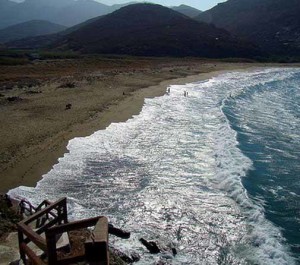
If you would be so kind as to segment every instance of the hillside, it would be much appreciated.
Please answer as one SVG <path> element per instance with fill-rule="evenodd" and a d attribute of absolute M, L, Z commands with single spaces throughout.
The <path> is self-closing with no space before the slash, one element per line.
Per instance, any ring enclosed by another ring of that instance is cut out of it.
<path fill-rule="evenodd" d="M 181 6 L 176 6 L 172 7 L 172 9 L 185 15 L 189 17 L 193 18 L 197 16 L 201 13 L 203 12 L 195 8 L 185 5 L 179 5 Z"/>
<path fill-rule="evenodd" d="M 0 30 L 0 42 L 4 43 L 10 41 L 16 40 L 28 37 L 51 34 L 56 33 L 62 31 L 66 29 L 66 27 L 61 25 L 56 24 L 46 21 L 37 20 L 33 20 L 23 23 L 22 23 L 8 27 L 4 29 Z"/>
<path fill-rule="evenodd" d="M 295 55 L 300 55 L 300 4 L 299 0 L 229 0 L 228 2 L 222 3 L 207 11 L 200 14 L 196 20 L 212 23 L 218 27 L 224 28 L 231 33 L 255 43 L 265 50 L 271 53 Z"/>
<path fill-rule="evenodd" d="M 234 38 L 226 31 L 204 23 L 200 23 L 168 8 L 159 5 L 149 4 L 135 4 L 123 8 L 110 14 L 100 18 L 63 37 L 52 45 L 52 48 L 67 50 L 71 50 L 86 53 L 121 54 L 151 56 L 195 56 L 212 57 L 216 58 L 221 57 L 246 57 L 253 56 L 259 52 L 251 45 Z"/>
<path fill-rule="evenodd" d="M 0 29 L 13 25 L 33 20 L 44 20 L 69 27 L 85 21 L 92 18 L 110 13 L 128 4 L 118 5 L 113 5 L 111 6 L 105 5 L 93 0 L 26 0 L 20 3 L 16 3 L 8 0 L 0 0 Z"/>

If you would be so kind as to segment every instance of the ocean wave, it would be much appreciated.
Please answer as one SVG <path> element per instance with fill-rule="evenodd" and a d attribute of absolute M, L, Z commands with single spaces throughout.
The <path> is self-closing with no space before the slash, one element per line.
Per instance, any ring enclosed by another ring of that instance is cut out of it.
<path fill-rule="evenodd" d="M 111 222 L 132 232 L 132 237 L 128 242 L 112 239 L 120 248 L 129 248 L 142 253 L 142 260 L 137 264 L 151 264 L 159 259 L 169 259 L 167 247 L 171 244 L 178 248 L 178 255 L 170 260 L 174 264 L 294 264 L 279 228 L 266 219 L 263 201 L 250 197 L 242 182 L 253 167 L 253 162 L 240 151 L 236 130 L 232 126 L 224 112 L 224 106 L 229 103 L 235 104 L 236 100 L 247 93 L 249 87 L 272 82 L 276 79 L 283 79 L 293 75 L 293 70 L 268 69 L 251 72 L 228 73 L 205 81 L 181 86 L 175 85 L 170 87 L 170 95 L 152 99 L 147 99 L 141 113 L 124 123 L 112 124 L 105 130 L 96 132 L 92 136 L 72 139 L 68 145 L 68 152 L 38 184 L 35 188 L 20 187 L 10 191 L 10 195 L 24 197 L 37 204 L 44 197 L 54 200 L 62 196 L 68 196 L 71 213 L 71 218 L 77 219 L 102 214 L 108 215 Z M 141 236 L 158 241 L 166 247 L 166 252 L 154 257 L 142 249 L 137 240 Z M 184 97 L 184 91 L 188 91 L 188 97 Z M 232 118 L 238 118 L 233 113 Z"/>

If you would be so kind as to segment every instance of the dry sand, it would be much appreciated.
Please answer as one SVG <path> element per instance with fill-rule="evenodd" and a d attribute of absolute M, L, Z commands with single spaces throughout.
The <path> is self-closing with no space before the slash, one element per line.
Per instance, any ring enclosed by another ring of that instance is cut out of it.
<path fill-rule="evenodd" d="M 61 156 L 67 151 L 66 147 L 69 140 L 76 137 L 89 135 L 98 130 L 106 128 L 110 123 L 125 121 L 141 110 L 145 98 L 163 95 L 170 84 L 182 84 L 208 78 L 220 72 L 262 66 L 258 64 L 238 63 L 229 63 L 196 59 L 136 58 L 129 58 L 90 58 L 73 60 L 39 61 L 29 65 L 20 66 L 0 67 L 0 118 L 1 124 L 0 141 L 0 192 L 6 192 L 10 189 L 20 185 L 33 186 L 41 179 L 42 175 L 48 172 Z M 8 97 L 19 97 L 13 101 L 9 101 Z M 71 109 L 65 109 L 68 103 L 72 104 Z"/>

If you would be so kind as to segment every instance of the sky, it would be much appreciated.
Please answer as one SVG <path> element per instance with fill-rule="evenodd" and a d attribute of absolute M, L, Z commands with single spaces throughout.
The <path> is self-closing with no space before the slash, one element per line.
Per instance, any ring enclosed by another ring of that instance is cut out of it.
<path fill-rule="evenodd" d="M 225 2 L 227 0 L 145 0 L 98 0 L 94 0 L 107 5 L 109 5 L 118 4 L 132 2 L 150 2 L 160 4 L 166 6 L 178 6 L 182 4 L 188 5 L 192 7 L 196 8 L 202 11 L 208 10 L 209 9 L 221 2 Z M 22 2 L 25 0 L 14 0 L 12 1 L 18 2 Z M 52 0 L 47 0 L 50 1 Z"/>
<path fill-rule="evenodd" d="M 177 6 L 183 4 L 191 6 L 203 11 L 204 11 L 211 8 L 217 4 L 221 2 L 223 2 L 226 0 L 148 0 L 147 2 L 151 2 L 167 6 Z M 131 2 L 131 1 L 138 2 L 145 2 L 144 0 L 95 0 L 97 1 L 107 5 L 111 5 L 115 4 Z"/>

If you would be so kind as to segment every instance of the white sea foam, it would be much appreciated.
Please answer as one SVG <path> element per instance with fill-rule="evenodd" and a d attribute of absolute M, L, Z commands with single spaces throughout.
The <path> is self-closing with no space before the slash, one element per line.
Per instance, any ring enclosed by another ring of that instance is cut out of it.
<path fill-rule="evenodd" d="M 243 154 L 238 147 L 237 134 L 231 127 L 223 111 L 224 104 L 229 101 L 233 101 L 248 89 L 259 84 L 271 82 L 275 79 L 284 79 L 292 74 L 292 70 L 270 69 L 254 72 L 225 74 L 206 81 L 182 86 L 170 86 L 171 94 L 158 98 L 146 100 L 142 112 L 125 123 L 112 124 L 105 130 L 99 131 L 88 137 L 72 139 L 67 146 L 69 151 L 38 184 L 36 188 L 20 187 L 10 191 L 10 195 L 25 197 L 36 203 L 46 197 L 51 200 L 64 196 L 69 197 L 72 218 L 90 217 L 99 214 L 107 214 L 112 222 L 132 232 L 132 238 L 127 242 L 111 239 L 121 248 L 130 248 L 143 254 L 142 260 L 137 264 L 152 264 L 154 260 L 170 258 L 167 246 L 171 244 L 175 245 L 179 254 L 171 260 L 172 264 L 279 264 L 294 264 L 279 229 L 265 218 L 263 202 L 250 197 L 242 184 L 242 179 L 252 167 L 252 161 Z M 138 242 L 139 237 L 160 241 L 166 248 L 166 252 L 154 257 L 146 253 Z M 189 94 L 188 98 L 183 96 L 185 89 Z"/>

